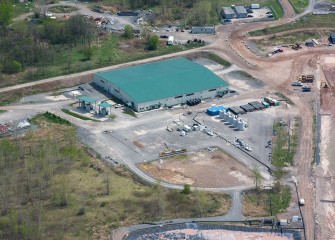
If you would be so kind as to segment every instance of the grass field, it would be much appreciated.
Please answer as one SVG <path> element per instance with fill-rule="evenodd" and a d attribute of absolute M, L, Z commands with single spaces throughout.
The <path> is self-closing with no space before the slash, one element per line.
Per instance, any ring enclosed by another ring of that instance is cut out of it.
<path fill-rule="evenodd" d="M 97 120 L 86 117 L 71 111 L 67 109 L 62 109 L 63 112 L 74 117 L 78 118 L 82 120 L 89 121 L 97 121 Z"/>
<path fill-rule="evenodd" d="M 283 187 L 280 192 L 272 190 L 258 190 L 260 191 L 252 190 L 248 190 L 243 193 L 243 215 L 246 217 L 259 217 L 274 216 L 285 211 L 289 206 L 291 199 L 291 191 L 289 187 Z M 270 207 L 270 198 L 271 200 L 271 210 Z M 272 214 L 270 213 L 272 209 Z"/>
<path fill-rule="evenodd" d="M 307 40 L 310 39 L 317 39 L 321 36 L 318 32 L 311 30 L 309 31 L 305 30 L 307 31 L 302 31 L 277 35 L 275 34 L 270 37 L 267 37 L 259 40 L 255 40 L 256 44 L 262 47 L 263 46 L 272 46 L 288 44 L 303 43 Z"/>
<path fill-rule="evenodd" d="M 297 29 L 316 28 L 335 28 L 334 21 L 335 23 L 335 15 L 331 14 L 327 15 L 318 15 L 308 14 L 294 22 L 282 25 L 269 28 L 266 28 L 250 32 L 248 33 L 252 36 L 258 36 L 270 34 L 273 34 L 285 31 Z"/>
<path fill-rule="evenodd" d="M 7 110 L 0 110 L 0 114 L 3 113 L 7 112 Z"/>
<path fill-rule="evenodd" d="M 206 52 L 205 54 L 204 52 L 204 57 L 209 59 L 225 67 L 230 67 L 231 65 L 232 64 L 228 61 L 222 58 L 215 54 Z"/>
<path fill-rule="evenodd" d="M 307 1 L 309 0 L 289 0 L 289 1 L 293 7 L 296 13 L 298 13 L 298 14 L 303 12 L 306 7 L 307 7 L 309 2 Z"/>
<path fill-rule="evenodd" d="M 82 145 L 77 141 L 75 127 L 59 124 L 42 115 L 33 118 L 33 123 L 39 126 L 37 130 L 29 132 L 23 137 L 7 139 L 3 137 L 0 141 L 0 200 L 1 204 L 0 227 L 0 239 L 106 239 L 111 230 L 123 226 L 163 219 L 217 215 L 227 213 L 232 201 L 228 195 L 195 191 L 188 194 L 183 194 L 179 191 L 163 189 L 158 182 L 155 186 L 145 185 L 135 176 L 123 167 L 112 168 L 98 159 L 95 153 Z"/>
<path fill-rule="evenodd" d="M 278 122 L 274 123 L 273 128 L 276 132 L 276 136 L 274 138 L 272 157 L 272 164 L 277 167 L 282 167 L 289 166 L 294 164 L 294 156 L 298 142 L 298 133 L 300 125 L 298 119 L 294 119 L 292 122 L 291 120 L 290 133 L 287 126 L 283 126 Z"/>

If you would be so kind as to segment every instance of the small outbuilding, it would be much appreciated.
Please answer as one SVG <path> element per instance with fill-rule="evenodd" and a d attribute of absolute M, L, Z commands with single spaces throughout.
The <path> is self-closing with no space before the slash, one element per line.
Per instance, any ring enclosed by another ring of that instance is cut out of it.
<path fill-rule="evenodd" d="M 250 8 L 253 9 L 260 9 L 260 7 L 261 9 L 260 4 L 250 4 Z"/>
<path fill-rule="evenodd" d="M 221 10 L 221 17 L 224 19 L 231 19 L 235 18 L 235 14 L 234 10 L 230 7 L 223 7 Z"/>
<path fill-rule="evenodd" d="M 237 18 L 247 18 L 248 13 L 247 12 L 244 6 L 234 6 L 234 10 L 236 14 Z"/>
<path fill-rule="evenodd" d="M 331 33 L 329 39 L 329 41 L 333 44 L 335 44 L 335 33 Z"/>
<path fill-rule="evenodd" d="M 209 108 L 206 111 L 207 114 L 211 116 L 216 116 L 220 114 L 220 110 L 224 110 L 226 111 L 229 109 L 223 106 L 213 106 Z"/>
<path fill-rule="evenodd" d="M 80 96 L 79 99 L 79 107 L 81 107 L 83 109 L 92 110 L 96 108 L 96 99 L 86 96 Z"/>
<path fill-rule="evenodd" d="M 111 113 L 111 109 L 112 105 L 104 101 L 102 101 L 102 102 L 98 104 L 99 108 L 99 114 L 106 115 L 110 114 Z"/>
<path fill-rule="evenodd" d="M 214 36 L 215 32 L 215 26 L 212 26 L 208 27 L 192 27 L 190 33 L 195 34 L 213 34 Z"/>

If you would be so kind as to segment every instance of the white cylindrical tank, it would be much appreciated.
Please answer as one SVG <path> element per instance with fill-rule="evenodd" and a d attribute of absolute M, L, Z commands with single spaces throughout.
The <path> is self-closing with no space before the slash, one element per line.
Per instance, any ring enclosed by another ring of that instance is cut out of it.
<path fill-rule="evenodd" d="M 229 121 L 229 114 L 230 113 L 226 112 L 224 114 L 224 121 L 227 122 Z"/>
<path fill-rule="evenodd" d="M 220 110 L 219 114 L 219 118 L 222 119 L 224 119 L 225 110 Z"/>
<path fill-rule="evenodd" d="M 233 125 L 234 117 L 234 116 L 230 114 L 229 117 L 229 124 L 232 125 Z"/>
<path fill-rule="evenodd" d="M 233 121 L 233 127 L 236 128 L 238 127 L 238 121 L 240 121 L 236 118 L 234 118 Z"/>
<path fill-rule="evenodd" d="M 245 124 L 241 118 L 238 122 L 238 126 L 237 127 L 239 131 L 244 131 L 244 128 Z"/>

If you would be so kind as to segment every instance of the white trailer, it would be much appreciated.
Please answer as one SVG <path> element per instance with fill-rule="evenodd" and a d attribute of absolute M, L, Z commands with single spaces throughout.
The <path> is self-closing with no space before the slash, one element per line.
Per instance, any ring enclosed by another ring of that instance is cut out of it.
<path fill-rule="evenodd" d="M 174 43 L 174 37 L 173 36 L 169 36 L 167 42 L 168 45 L 173 45 Z"/>

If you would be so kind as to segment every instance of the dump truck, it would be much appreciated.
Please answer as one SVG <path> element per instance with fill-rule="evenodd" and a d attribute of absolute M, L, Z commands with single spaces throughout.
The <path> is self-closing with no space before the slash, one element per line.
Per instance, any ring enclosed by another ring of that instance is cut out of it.
<path fill-rule="evenodd" d="M 303 75 L 299 77 L 299 81 L 301 81 L 303 83 L 312 83 L 314 80 L 314 75 Z"/>

